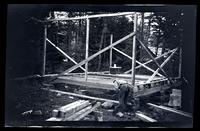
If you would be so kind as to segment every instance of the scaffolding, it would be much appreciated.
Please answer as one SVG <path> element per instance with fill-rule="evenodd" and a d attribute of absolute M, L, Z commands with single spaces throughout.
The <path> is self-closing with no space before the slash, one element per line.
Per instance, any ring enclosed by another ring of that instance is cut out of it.
<path fill-rule="evenodd" d="M 47 25 L 44 25 L 44 43 L 43 48 L 44 46 L 43 53 L 43 76 L 51 76 L 51 74 L 45 74 L 46 56 L 46 44 L 48 43 L 52 46 L 65 57 L 72 61 L 75 65 L 64 71 L 62 73 L 53 75 L 60 82 L 71 84 L 80 85 L 90 87 L 96 87 L 101 88 L 112 89 L 113 85 L 112 81 L 117 78 L 122 79 L 126 79 L 133 87 L 140 91 L 139 94 L 144 95 L 144 90 L 147 94 L 162 90 L 163 89 L 160 85 L 168 89 L 170 85 L 178 84 L 177 83 L 181 76 L 181 56 L 182 51 L 181 47 L 177 47 L 159 56 L 154 57 L 151 51 L 143 42 L 136 38 L 137 30 L 137 19 L 138 15 L 137 12 L 124 12 L 122 13 L 115 13 L 105 14 L 91 15 L 75 17 L 58 19 L 46 19 L 47 22 L 58 21 L 78 20 L 82 19 L 86 20 L 86 38 L 85 49 L 86 51 L 84 60 L 78 63 L 73 59 L 66 53 L 61 49 L 54 44 L 47 36 Z M 107 17 L 122 16 L 126 15 L 134 15 L 133 28 L 133 32 L 114 42 L 113 41 L 113 36 L 111 33 L 110 40 L 110 45 L 90 56 L 88 55 L 89 51 L 89 35 L 90 19 L 94 18 Z M 126 71 L 122 74 L 104 74 L 101 72 L 88 72 L 88 62 L 92 60 L 99 55 L 109 50 L 110 52 L 110 68 L 112 64 L 112 55 L 114 50 L 126 57 L 132 60 L 132 65 L 130 70 Z M 173 78 L 169 76 L 163 68 L 171 59 L 179 50 L 180 54 L 179 59 L 179 73 L 178 77 Z M 142 63 L 136 60 L 136 40 L 151 58 L 151 59 L 146 62 Z M 132 56 L 130 56 L 116 48 L 115 46 L 130 38 L 133 38 L 132 45 Z M 144 76 L 136 75 L 135 70 L 140 68 L 143 67 L 154 74 L 150 76 Z M 157 65 L 157 69 L 155 70 L 146 65 L 153 62 Z M 81 68 L 85 73 L 70 73 L 76 69 Z M 167 56 L 162 64 L 159 64 L 157 60 L 165 57 L 163 56 Z M 158 72 L 162 70 L 163 75 Z M 147 92 L 144 88 L 149 89 Z M 136 66 L 136 63 L 140 65 Z M 127 74 L 131 72 L 131 75 Z"/>

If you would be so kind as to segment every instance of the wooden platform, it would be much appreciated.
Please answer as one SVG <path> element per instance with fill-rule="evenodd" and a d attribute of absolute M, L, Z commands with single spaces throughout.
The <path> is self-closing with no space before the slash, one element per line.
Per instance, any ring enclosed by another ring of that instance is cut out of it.
<path fill-rule="evenodd" d="M 90 72 L 92 73 L 88 73 L 88 77 L 87 81 L 85 81 L 83 73 L 73 73 L 65 75 L 62 76 L 57 78 L 53 83 L 63 83 L 75 85 L 84 86 L 94 88 L 98 88 L 110 90 L 114 90 L 113 81 L 114 80 L 118 79 L 122 80 L 126 80 L 130 85 L 131 83 L 131 75 L 129 74 L 109 74 L 94 72 Z M 136 86 L 140 86 L 144 84 L 150 76 L 146 75 L 136 75 L 136 81 L 135 79 Z M 156 77 L 155 76 L 154 81 L 158 81 L 165 80 L 165 78 L 161 77 Z"/>

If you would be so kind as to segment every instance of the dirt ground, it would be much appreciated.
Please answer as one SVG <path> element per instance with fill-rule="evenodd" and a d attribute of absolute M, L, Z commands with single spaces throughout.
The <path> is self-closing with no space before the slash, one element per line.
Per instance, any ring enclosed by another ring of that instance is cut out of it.
<path fill-rule="evenodd" d="M 44 121 L 51 117 L 52 110 L 56 109 L 63 106 L 80 99 L 75 97 L 60 94 L 47 91 L 40 89 L 48 86 L 41 85 L 40 81 L 34 80 L 24 80 L 22 81 L 8 81 L 6 89 L 5 124 L 7 126 L 27 126 L 27 123 L 34 121 Z M 87 95 L 97 97 L 110 99 L 117 100 L 117 93 L 112 91 L 98 90 L 90 89 L 83 87 L 75 86 L 71 85 L 57 84 L 49 88 L 65 91 Z M 145 98 L 141 101 L 139 110 L 150 117 L 162 122 L 171 121 L 180 121 L 184 118 L 178 117 L 172 113 L 168 113 L 160 110 L 156 110 L 149 107 L 145 106 L 142 101 L 150 100 L 149 98 Z M 114 107 L 107 109 L 102 108 L 104 107 L 100 107 L 96 110 L 103 113 L 103 121 L 132 121 L 136 122 L 141 121 L 133 115 L 124 115 L 124 117 L 120 118 L 112 114 Z M 40 111 L 43 113 L 39 115 L 22 115 L 22 113 L 31 110 L 36 111 Z M 91 113 L 82 120 L 85 121 L 94 121 L 95 119 L 94 115 Z"/>

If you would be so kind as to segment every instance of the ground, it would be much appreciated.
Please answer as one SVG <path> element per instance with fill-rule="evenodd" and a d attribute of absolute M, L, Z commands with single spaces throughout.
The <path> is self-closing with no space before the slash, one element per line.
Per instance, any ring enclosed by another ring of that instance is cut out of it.
<path fill-rule="evenodd" d="M 29 80 L 13 81 L 13 80 L 7 82 L 6 94 L 5 123 L 8 126 L 25 126 L 33 121 L 44 121 L 51 117 L 51 113 L 53 109 L 56 109 L 60 107 L 80 99 L 72 96 L 64 95 L 43 90 L 40 88 L 47 88 L 47 87 L 59 90 L 66 91 L 93 96 L 97 97 L 110 99 L 117 100 L 117 93 L 112 91 L 100 90 L 96 90 L 84 87 L 75 86 L 71 85 L 57 84 L 53 86 L 43 85 L 37 80 Z M 164 112 L 160 110 L 156 110 L 152 108 L 145 106 L 142 101 L 150 100 L 152 100 L 148 97 L 141 100 L 140 106 L 139 110 L 150 117 L 155 119 L 160 122 L 173 121 L 177 121 L 182 120 L 182 117 L 177 117 L 177 115 L 170 113 Z M 117 117 L 118 116 L 113 115 L 112 110 L 113 112 L 114 107 L 109 109 L 104 109 L 103 107 L 99 107 L 97 110 L 103 113 L 103 121 L 140 121 L 140 120 L 133 115 L 129 115 L 125 114 L 125 116 L 121 118 Z M 42 114 L 33 116 L 31 115 L 24 116 L 22 113 L 30 110 L 37 111 L 41 110 Z M 93 121 L 96 119 L 92 113 L 85 117 L 82 121 Z"/>

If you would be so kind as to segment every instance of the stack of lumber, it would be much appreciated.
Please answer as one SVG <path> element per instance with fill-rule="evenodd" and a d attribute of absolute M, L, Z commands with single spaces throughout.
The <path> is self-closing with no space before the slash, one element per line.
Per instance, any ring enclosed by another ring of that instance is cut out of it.
<path fill-rule="evenodd" d="M 92 112 L 102 104 L 99 102 L 95 103 L 94 107 L 88 100 L 79 100 L 77 101 L 76 101 L 67 105 L 63 106 L 56 110 L 53 110 L 52 113 L 52 117 L 46 120 L 47 121 L 78 121 L 82 119 L 86 116 Z"/>

